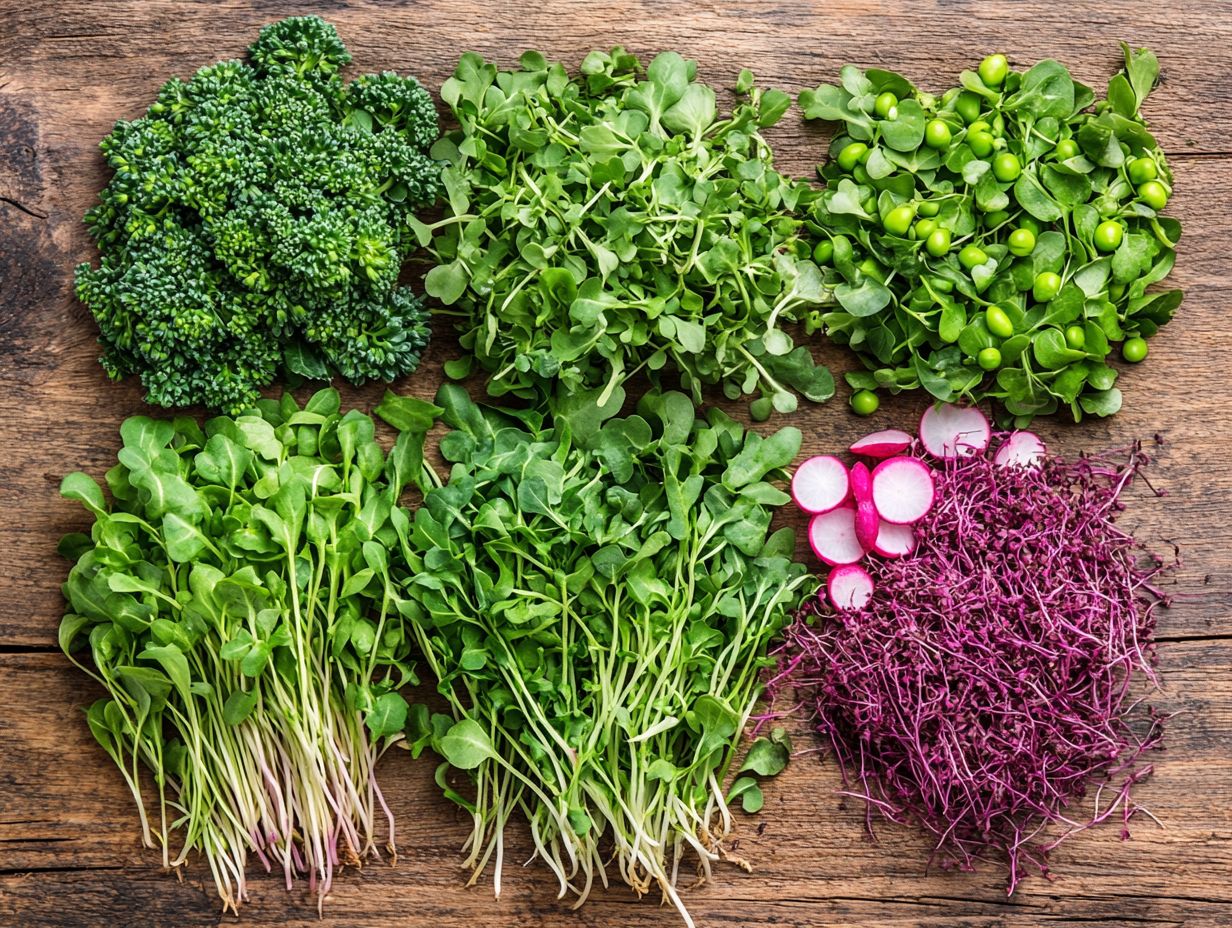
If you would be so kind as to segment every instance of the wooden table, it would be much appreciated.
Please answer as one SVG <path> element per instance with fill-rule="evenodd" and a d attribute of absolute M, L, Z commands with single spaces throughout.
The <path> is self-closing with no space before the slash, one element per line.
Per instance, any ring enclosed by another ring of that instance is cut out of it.
<path fill-rule="evenodd" d="M 1161 710 L 1176 713 L 1154 775 L 1137 793 L 1164 825 L 1139 818 L 1127 843 L 1114 825 L 1081 835 L 1054 854 L 1055 882 L 1030 878 L 1007 900 L 1001 873 L 925 874 L 925 841 L 909 829 L 882 829 L 878 845 L 865 838 L 860 804 L 836 798 L 836 769 L 805 755 L 769 786 L 764 813 L 740 822 L 740 853 L 755 863 L 753 874 L 721 869 L 718 881 L 686 897 L 699 924 L 935 926 L 1124 924 L 1232 925 L 1232 635 L 1226 625 L 1232 592 L 1232 435 L 1227 416 L 1232 288 L 1226 271 L 1232 234 L 1232 3 L 952 2 L 911 5 L 850 0 L 777 3 L 434 2 L 328 2 L 317 8 L 337 25 L 360 70 L 407 70 L 437 88 L 462 50 L 473 49 L 508 65 L 527 46 L 576 64 L 588 49 L 621 43 L 643 56 L 671 47 L 698 59 L 704 79 L 728 87 L 742 65 L 770 84 L 794 91 L 832 78 L 843 62 L 894 67 L 925 84 L 950 79 L 993 49 L 1020 63 L 1051 55 L 1071 65 L 1078 78 L 1101 87 L 1118 64 L 1120 38 L 1155 49 L 1165 77 L 1146 110 L 1175 167 L 1179 185 L 1170 211 L 1186 225 L 1174 279 L 1188 294 L 1176 322 L 1151 343 L 1151 359 L 1122 378 L 1126 410 L 1110 421 L 1039 424 L 1055 450 L 1120 447 L 1136 437 L 1164 437 L 1151 478 L 1169 494 L 1159 501 L 1140 491 L 1124 521 L 1152 540 L 1177 542 L 1184 558 L 1174 582 L 1191 597 L 1160 616 Z M 65 565 L 54 552 L 60 534 L 84 526 L 82 510 L 56 495 L 61 474 L 82 468 L 98 476 L 113 462 L 121 418 L 144 410 L 136 383 L 110 384 L 96 362 L 95 325 L 71 296 L 71 268 L 95 255 L 79 219 L 106 179 L 96 145 L 115 119 L 139 115 L 164 79 L 243 52 L 262 24 L 309 7 L 293 3 L 0 0 L 0 670 L 0 926 L 196 926 L 223 923 L 205 867 L 195 863 L 179 881 L 139 846 L 136 819 L 121 779 L 88 733 L 81 708 L 98 695 L 55 649 Z M 577 914 L 557 902 L 544 869 L 507 867 L 504 894 L 495 902 L 487 884 L 466 890 L 456 855 L 467 825 L 431 784 L 432 762 L 393 751 L 381 771 L 400 823 L 401 855 L 396 867 L 373 866 L 339 880 L 320 922 L 313 897 L 260 877 L 240 920 L 253 925 L 675 925 L 676 915 L 621 888 L 598 894 Z M 865 428 L 913 424 L 925 401 L 910 395 L 888 402 L 870 424 L 853 419 L 840 400 L 798 413 L 809 453 L 842 449 Z M 824 137 L 793 114 L 771 133 L 785 170 L 808 174 L 824 150 Z M 430 397 L 455 346 L 443 327 L 427 364 L 398 388 Z M 377 390 L 346 390 L 346 400 L 368 408 Z M 849 363 L 839 350 L 817 347 L 839 369 Z M 811 744 L 801 723 L 796 744 Z"/>

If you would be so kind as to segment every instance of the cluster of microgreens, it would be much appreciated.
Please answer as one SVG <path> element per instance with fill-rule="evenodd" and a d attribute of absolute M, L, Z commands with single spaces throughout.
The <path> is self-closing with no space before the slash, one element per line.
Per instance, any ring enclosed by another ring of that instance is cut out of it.
<path fill-rule="evenodd" d="M 839 85 L 824 84 L 799 96 L 804 117 L 838 123 L 830 158 L 819 170 L 826 187 L 812 207 L 818 242 L 814 254 L 839 305 L 833 311 L 813 313 L 809 326 L 854 349 L 869 370 L 848 374 L 858 412 L 876 408 L 875 391 L 923 388 L 940 401 L 995 399 L 1005 408 L 1003 419 L 1023 427 L 1033 416 L 1067 410 L 1074 419 L 1114 414 L 1122 404 L 1115 369 L 1106 363 L 1113 342 L 1121 342 L 1123 359 L 1136 363 L 1146 357 L 1146 339 L 1170 319 L 1181 300 L 1181 291 L 1146 292 L 1171 271 L 1181 224 L 1161 214 L 1171 194 L 1172 172 L 1139 111 L 1160 73 L 1154 54 L 1124 46 L 1125 69 L 1113 77 L 1102 101 L 1057 62 L 1046 58 L 1022 73 L 1010 69 L 1004 55 L 990 55 L 973 71 L 961 72 L 961 85 L 936 98 L 890 70 L 844 67 Z"/>
<path fill-rule="evenodd" d="M 506 825 L 518 811 L 526 815 L 536 853 L 559 880 L 560 893 L 585 901 L 596 877 L 606 885 L 609 865 L 640 894 L 657 888 L 691 925 L 676 887 L 681 864 L 694 854 L 704 874 L 725 854 L 720 842 L 731 826 L 727 803 L 738 797 L 747 811 L 759 809 L 762 795 L 753 776 L 740 776 L 725 797 L 723 787 L 747 718 L 759 696 L 769 642 L 787 620 L 808 575 L 793 559 L 793 531 L 769 531 L 773 512 L 790 498 L 772 484 L 799 450 L 801 434 L 791 427 L 763 439 L 714 409 L 702 420 L 684 394 L 654 392 L 642 397 L 635 415 L 603 421 L 592 406 L 566 418 L 476 406 L 460 387 L 448 385 L 437 396 L 451 430 L 439 446 L 452 468 L 447 481 L 430 490 L 400 542 L 407 568 L 405 614 L 454 717 L 420 719 L 410 735 L 416 747 L 430 745 L 454 767 L 473 772 L 473 800 L 445 790 L 475 817 L 467 861 L 478 873 L 494 859 L 499 894 Z M 787 746 L 778 736 L 754 744 L 741 771 L 772 776 L 786 764 Z"/>
<path fill-rule="evenodd" d="M 398 690 L 413 680 L 387 554 L 408 517 L 396 504 L 406 482 L 420 473 L 422 433 L 403 432 L 387 458 L 374 439 L 374 421 L 356 410 L 340 415 L 338 393 L 330 388 L 314 395 L 302 410 L 291 396 L 265 401 L 236 418 L 155 420 L 140 415 L 124 421 L 119 463 L 106 474 L 113 503 L 90 477 L 77 472 L 63 479 L 62 494 L 80 501 L 94 517 L 91 533 L 65 536 L 60 551 L 75 562 L 63 590 L 69 605 L 58 638 L 65 653 L 108 692 L 87 711 L 90 729 L 121 770 L 137 804 L 146 846 L 160 846 L 165 866 L 180 866 L 195 849 L 206 858 L 225 906 L 234 909 L 247 898 L 245 871 L 250 854 L 291 881 L 304 874 L 323 900 L 339 867 L 378 856 L 376 827 L 382 815 L 388 820 L 388 848 L 393 854 L 394 822 L 373 774 L 378 755 L 402 732 L 408 707 Z M 377 411 L 405 420 L 407 401 L 389 396 Z M 152 822 L 141 767 L 151 771 L 157 791 Z M 78 650 L 88 650 L 92 667 L 77 659 Z"/>
<path fill-rule="evenodd" d="M 904 558 L 868 562 L 877 589 L 861 609 L 833 611 L 818 594 L 801 609 L 781 651 L 782 669 L 771 690 L 794 683 L 857 796 L 867 801 L 870 830 L 875 815 L 925 828 L 939 864 L 967 869 L 991 854 L 1008 859 L 1010 892 L 1029 868 L 1047 872 L 1047 853 L 1068 835 L 1119 813 L 1127 822 L 1134 809 L 1128 789 L 1152 769 L 1139 763 L 1142 753 L 1159 745 L 1163 727 L 1135 693 L 1138 683 L 1153 682 L 1153 612 L 1162 595 L 1151 582 L 1164 566 L 1115 523 L 1123 492 L 1147 458 L 1135 447 L 1123 463 L 1047 460 L 1040 466 L 1001 466 L 983 454 L 946 460 L 936 471 L 937 504 L 916 526 L 917 548 Z M 1075 813 L 1073 807 L 1094 790 L 1094 812 Z"/>
<path fill-rule="evenodd" d="M 674 375 L 700 406 L 703 387 L 721 385 L 728 398 L 758 393 L 751 410 L 758 419 L 797 408 L 798 395 L 820 402 L 834 394 L 833 379 L 792 336 L 790 326 L 825 296 L 803 230 L 804 206 L 814 193 L 808 185 L 778 173 L 761 130 L 779 121 L 792 103 L 786 92 L 757 88 L 747 70 L 736 81 L 741 100 L 726 117 L 717 110 L 715 89 L 696 79 L 696 64 L 671 51 L 657 55 L 643 72 L 636 56 L 618 48 L 588 53 L 576 78 L 537 52 L 525 52 L 515 70 L 503 70 L 467 53 L 440 92 L 461 126 L 432 150 L 445 159 L 446 218 L 434 227 L 418 227 L 441 263 L 425 277 L 426 292 L 458 310 L 463 345 L 487 374 L 489 394 L 535 398 L 601 387 L 605 396 L 637 373 Z M 449 370 L 469 371 L 468 357 Z"/>

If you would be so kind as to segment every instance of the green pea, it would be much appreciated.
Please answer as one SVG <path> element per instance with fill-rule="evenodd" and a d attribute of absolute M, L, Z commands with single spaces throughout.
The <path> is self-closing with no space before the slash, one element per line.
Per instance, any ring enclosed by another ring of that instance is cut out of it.
<path fill-rule="evenodd" d="M 925 242 L 925 248 L 932 257 L 942 257 L 949 252 L 951 245 L 951 233 L 948 228 L 940 227 L 935 229 L 930 233 Z"/>
<path fill-rule="evenodd" d="M 980 248 L 973 244 L 968 244 L 961 249 L 958 256 L 959 261 L 966 269 L 970 270 L 985 263 L 988 259 L 986 253 Z"/>
<path fill-rule="evenodd" d="M 984 214 L 983 223 L 986 228 L 995 228 L 1006 222 L 1009 218 L 1009 213 L 1004 210 L 998 210 Z"/>
<path fill-rule="evenodd" d="M 1058 142 L 1054 148 L 1054 155 L 1057 160 L 1062 161 L 1075 157 L 1079 154 L 1079 148 L 1076 142 L 1072 139 L 1063 139 Z"/>
<path fill-rule="evenodd" d="M 866 213 L 873 214 L 877 213 L 877 199 L 871 195 L 862 201 L 862 206 Z"/>
<path fill-rule="evenodd" d="M 916 239 L 921 240 L 926 240 L 931 233 L 938 227 L 936 220 L 925 218 L 916 221 L 913 231 Z"/>
<path fill-rule="evenodd" d="M 952 134 L 949 127 L 943 120 L 933 119 L 926 124 L 924 140 L 927 146 L 934 149 L 945 149 L 951 144 Z"/>
<path fill-rule="evenodd" d="M 851 395 L 850 404 L 852 409 L 857 415 L 864 416 L 869 416 L 876 412 L 879 407 L 879 398 L 876 393 L 866 390 L 861 390 Z"/>
<path fill-rule="evenodd" d="M 899 236 L 905 236 L 910 228 L 914 217 L 914 209 L 909 205 L 901 205 L 890 210 L 883 219 L 883 226 L 888 233 Z"/>
<path fill-rule="evenodd" d="M 968 133 L 985 132 L 990 132 L 991 128 L 990 124 L 986 120 L 980 119 L 970 124 L 968 128 Z"/>
<path fill-rule="evenodd" d="M 878 95 L 874 103 L 874 110 L 877 115 L 884 119 L 894 119 L 897 115 L 897 111 L 898 99 L 896 95 L 887 91 Z"/>
<path fill-rule="evenodd" d="M 1079 325 L 1071 325 L 1065 329 L 1065 340 L 1068 347 L 1074 350 L 1083 350 L 1085 346 L 1085 331 L 1083 327 Z"/>
<path fill-rule="evenodd" d="M 953 282 L 945 278 L 937 277 L 928 278 L 930 287 L 934 290 L 944 293 L 952 292 L 954 286 Z"/>
<path fill-rule="evenodd" d="M 1109 288 L 1109 296 L 1112 301 L 1119 301 L 1124 295 L 1126 288 L 1124 283 L 1113 283 Z"/>
<path fill-rule="evenodd" d="M 998 53 L 985 57 L 981 62 L 978 68 L 980 78 L 986 86 L 993 88 L 1001 86 L 1008 74 L 1009 68 L 1006 56 Z"/>
<path fill-rule="evenodd" d="M 930 200 L 924 200 L 917 204 L 917 211 L 919 215 L 926 217 L 936 217 L 940 211 L 940 203 Z"/>
<path fill-rule="evenodd" d="M 1133 337 L 1125 341 L 1122 346 L 1122 356 L 1127 362 L 1134 363 L 1138 363 L 1146 358 L 1149 350 L 1146 340 L 1141 337 Z"/>
<path fill-rule="evenodd" d="M 1097 226 L 1094 233 L 1094 244 L 1099 251 L 1106 252 L 1115 251 L 1120 245 L 1123 238 L 1124 228 L 1120 223 L 1112 220 L 1106 220 Z"/>
<path fill-rule="evenodd" d="M 1012 152 L 1001 152 L 993 159 L 992 168 L 995 177 L 1002 182 L 1011 182 L 1017 179 L 1021 173 L 1021 165 L 1018 158 Z"/>
<path fill-rule="evenodd" d="M 1048 302 L 1055 298 L 1060 291 L 1062 284 L 1061 276 L 1053 272 L 1043 271 L 1036 276 L 1032 289 L 1033 298 L 1038 302 Z"/>
<path fill-rule="evenodd" d="M 1163 211 L 1168 201 L 1168 192 L 1164 185 L 1155 180 L 1148 180 L 1140 185 L 1137 189 L 1138 196 L 1145 204 L 1157 211 Z"/>
<path fill-rule="evenodd" d="M 979 117 L 981 109 L 981 98 L 976 94 L 969 91 L 961 91 L 954 101 L 954 107 L 959 116 L 968 124 L 975 122 Z"/>
<path fill-rule="evenodd" d="M 996 337 L 1004 339 L 1011 337 L 1014 333 L 1014 324 L 1006 312 L 998 306 L 992 305 L 985 310 L 985 323 L 990 333 Z"/>
<path fill-rule="evenodd" d="M 1041 234 L 1042 227 L 1038 220 L 1028 215 L 1023 215 L 1018 222 L 1018 228 L 1027 230 L 1037 237 Z"/>
<path fill-rule="evenodd" d="M 991 371 L 996 369 L 1001 365 L 1002 357 L 1001 353 L 996 347 L 988 347 L 979 351 L 977 357 L 977 361 L 980 367 L 986 371 Z"/>
<path fill-rule="evenodd" d="M 1158 173 L 1156 163 L 1152 159 L 1145 157 L 1139 157 L 1128 163 L 1128 175 L 1131 182 L 1136 186 L 1156 179 Z"/>
<path fill-rule="evenodd" d="M 1031 254 L 1036 244 L 1036 236 L 1030 229 L 1020 227 L 1011 232 L 1007 242 L 1009 251 L 1016 256 L 1023 257 Z"/>
<path fill-rule="evenodd" d="M 840 166 L 845 170 L 850 172 L 859 164 L 861 157 L 868 151 L 868 147 L 865 143 L 859 142 L 850 142 L 838 153 L 837 160 Z"/>
<path fill-rule="evenodd" d="M 967 142 L 974 154 L 979 158 L 983 158 L 992 152 L 995 144 L 995 140 L 993 136 L 986 131 L 977 131 L 967 135 Z"/>
<path fill-rule="evenodd" d="M 829 264 L 832 259 L 834 250 L 833 242 L 827 239 L 819 242 L 813 250 L 813 260 L 819 265 L 824 265 Z"/>
<path fill-rule="evenodd" d="M 868 184 L 870 179 L 866 169 L 863 164 L 857 164 L 851 171 L 853 178 L 860 184 Z"/>

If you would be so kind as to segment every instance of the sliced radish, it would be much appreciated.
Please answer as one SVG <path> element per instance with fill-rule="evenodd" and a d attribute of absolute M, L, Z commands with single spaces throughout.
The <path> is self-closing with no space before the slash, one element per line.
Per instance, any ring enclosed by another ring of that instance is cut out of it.
<path fill-rule="evenodd" d="M 847 468 L 838 458 L 828 455 L 811 457 L 802 463 L 794 473 L 791 486 L 793 498 L 801 509 L 809 513 L 823 513 L 834 509 L 847 499 L 850 491 L 850 481 Z"/>
<path fill-rule="evenodd" d="M 988 420 L 977 408 L 944 404 L 930 406 L 922 416 L 919 428 L 921 442 L 929 453 L 940 458 L 949 459 L 983 452 L 988 446 L 991 432 Z"/>
<path fill-rule="evenodd" d="M 855 525 L 857 539 L 865 551 L 871 550 L 875 542 L 880 519 L 872 499 L 871 488 L 871 475 L 866 465 L 862 462 L 857 462 L 850 471 L 850 479 L 852 495 L 856 505 L 856 518 Z"/>
<path fill-rule="evenodd" d="M 877 458 L 886 458 L 899 454 L 908 448 L 912 441 L 912 437 L 904 431 L 893 429 L 889 429 L 873 433 L 862 438 L 850 446 L 850 452 L 863 456 Z"/>
<path fill-rule="evenodd" d="M 857 610 L 863 608 L 871 599 L 874 589 L 873 579 L 864 568 L 854 565 L 838 566 L 830 572 L 827 583 L 828 599 L 837 610 Z"/>
<path fill-rule="evenodd" d="M 872 498 L 877 511 L 883 520 L 897 524 L 908 524 L 917 521 L 931 509 L 935 495 L 933 478 L 930 468 L 922 461 L 914 457 L 900 456 L 884 460 L 872 473 Z"/>
<path fill-rule="evenodd" d="M 830 566 L 853 564 L 860 560 L 865 552 L 857 539 L 855 526 L 856 516 L 855 509 L 845 506 L 813 516 L 809 526 L 809 542 L 816 556 Z"/>
<path fill-rule="evenodd" d="M 1016 431 L 1007 437 L 995 453 L 994 463 L 999 466 L 1020 466 L 1030 468 L 1040 467 L 1046 454 L 1046 444 L 1035 434 L 1028 431 Z"/>
<path fill-rule="evenodd" d="M 904 524 L 895 524 L 881 519 L 873 549 L 878 554 L 886 558 L 898 558 L 910 553 L 914 550 L 916 543 L 914 532 L 910 525 Z"/>

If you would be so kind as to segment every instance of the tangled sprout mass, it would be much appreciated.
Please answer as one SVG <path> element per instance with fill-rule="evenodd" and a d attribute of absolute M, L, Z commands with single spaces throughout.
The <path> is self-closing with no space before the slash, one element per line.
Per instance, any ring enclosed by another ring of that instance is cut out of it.
<path fill-rule="evenodd" d="M 201 69 L 190 81 L 169 80 L 143 118 L 118 123 L 100 147 L 115 175 L 85 219 L 102 255 L 99 267 L 79 266 L 76 292 L 99 324 L 103 366 L 113 378 L 139 374 L 150 402 L 167 407 L 199 403 L 233 413 L 249 405 L 281 370 L 316 379 L 338 374 L 350 381 L 390 380 L 414 370 L 429 337 L 421 299 L 396 281 L 414 242 L 406 224 L 413 210 L 436 200 L 440 170 L 426 152 L 439 133 L 432 98 L 416 79 L 388 72 L 343 82 L 338 72 L 351 58 L 332 26 L 315 16 L 283 20 L 264 29 L 250 49 L 250 62 L 226 61 Z"/>
<path fill-rule="evenodd" d="M 1126 464 L 1050 459 L 1040 468 L 999 466 L 984 455 L 949 461 L 936 474 L 937 504 L 915 527 L 918 546 L 908 557 L 869 561 L 876 591 L 861 609 L 835 612 L 818 596 L 804 605 L 781 653 L 785 667 L 773 686 L 796 683 L 853 792 L 867 802 L 870 829 L 875 816 L 922 826 L 933 841 L 935 859 L 941 866 L 972 869 L 976 860 L 991 857 L 1008 862 L 1010 892 L 1028 869 L 1047 873 L 1047 853 L 1069 834 L 1116 815 L 1126 823 L 1135 810 L 1129 789 L 1151 771 L 1141 755 L 1160 744 L 1162 721 L 1134 695 L 1138 681 L 1154 681 L 1153 611 L 1163 597 L 1152 581 L 1164 564 L 1115 523 L 1125 488 L 1146 458 L 1136 448 Z M 1072 811 L 1086 798 L 1086 813 Z"/>

